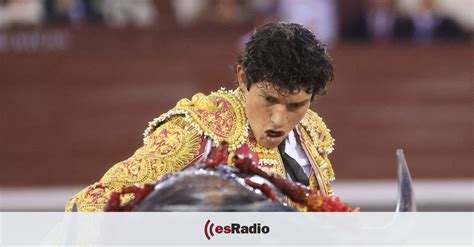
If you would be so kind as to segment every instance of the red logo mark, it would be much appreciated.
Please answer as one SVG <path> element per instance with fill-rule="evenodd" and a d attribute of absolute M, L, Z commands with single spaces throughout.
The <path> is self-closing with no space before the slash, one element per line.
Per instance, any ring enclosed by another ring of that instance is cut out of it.
<path fill-rule="evenodd" d="M 212 231 L 214 224 L 208 219 L 206 223 L 205 222 L 204 231 L 205 235 L 208 240 L 209 240 L 214 236 L 213 229 Z M 210 226 L 209 224 L 210 222 Z M 209 234 L 210 232 L 210 236 Z"/>

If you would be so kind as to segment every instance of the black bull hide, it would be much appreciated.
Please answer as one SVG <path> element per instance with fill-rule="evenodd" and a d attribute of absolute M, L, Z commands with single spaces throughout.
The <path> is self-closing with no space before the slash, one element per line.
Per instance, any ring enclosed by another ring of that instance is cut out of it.
<path fill-rule="evenodd" d="M 252 176 L 240 174 L 237 169 L 227 166 L 220 166 L 212 170 L 197 166 L 192 166 L 180 172 L 169 175 L 160 180 L 155 186 L 155 190 L 148 195 L 133 211 L 187 211 L 191 212 L 204 211 L 296 211 L 285 204 L 275 202 L 270 200 L 258 190 L 252 188 L 244 183 L 244 178 L 249 178 L 257 182 L 265 182 L 270 185 L 272 184 L 258 176 Z M 281 202 L 285 200 L 280 191 L 271 185 L 272 190 L 279 198 Z"/>

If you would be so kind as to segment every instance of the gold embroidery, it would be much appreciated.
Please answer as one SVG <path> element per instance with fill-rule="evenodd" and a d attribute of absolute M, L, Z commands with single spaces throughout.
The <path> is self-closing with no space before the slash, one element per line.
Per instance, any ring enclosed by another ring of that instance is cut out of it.
<path fill-rule="evenodd" d="M 309 187 L 311 188 L 315 188 L 320 190 L 320 186 L 318 184 L 315 174 L 316 173 L 312 170 L 309 177 Z"/>
<path fill-rule="evenodd" d="M 67 211 L 71 210 L 74 203 L 76 203 L 79 211 L 102 211 L 112 192 L 119 191 L 122 187 L 135 184 L 154 183 L 162 175 L 179 171 L 187 165 L 199 154 L 201 138 L 201 135 L 181 117 L 175 116 L 164 123 L 153 132 L 142 147 L 136 151 L 134 155 L 128 159 L 115 165 L 107 171 L 100 181 L 86 188 L 80 192 L 69 201 L 66 207 Z M 131 195 L 127 195 L 122 198 L 124 203 L 131 199 Z"/>
<path fill-rule="evenodd" d="M 312 164 L 314 164 L 313 168 L 313 172 L 319 188 L 322 192 L 328 195 L 332 195 L 332 188 L 330 184 L 330 181 L 334 180 L 334 173 L 332 172 L 332 168 L 327 158 L 327 154 L 323 154 L 326 158 L 325 160 L 322 155 L 317 151 L 317 147 L 314 143 L 312 139 L 309 135 L 305 130 L 303 126 L 299 126 L 298 131 L 299 136 L 301 139 L 304 150 L 308 153 L 308 158 Z"/>
<path fill-rule="evenodd" d="M 252 133 L 250 133 L 246 143 L 252 151 L 257 153 L 259 157 L 259 161 L 258 165 L 263 170 L 267 172 L 274 173 L 278 174 L 286 178 L 286 174 L 282 159 L 277 148 L 271 149 L 266 148 L 258 144 L 255 139 Z"/>
<path fill-rule="evenodd" d="M 172 116 L 177 115 L 183 115 L 185 120 L 201 134 L 209 137 L 217 144 L 225 141 L 229 143 L 229 150 L 234 151 L 244 143 L 247 138 L 249 127 L 243 106 L 237 95 L 240 90 L 230 91 L 226 91 L 222 89 L 207 96 L 201 93 L 194 95 L 191 100 L 183 99 L 179 101 L 175 108 L 155 119 L 150 123 L 144 134 L 146 140 L 151 132 L 162 122 Z"/>
<path fill-rule="evenodd" d="M 321 117 L 319 117 L 317 113 L 309 109 L 303 118 L 300 123 L 303 126 L 310 136 L 313 142 L 317 147 L 318 153 L 323 153 L 330 154 L 334 150 L 333 146 L 335 141 L 330 134 L 330 130 L 326 126 Z"/>

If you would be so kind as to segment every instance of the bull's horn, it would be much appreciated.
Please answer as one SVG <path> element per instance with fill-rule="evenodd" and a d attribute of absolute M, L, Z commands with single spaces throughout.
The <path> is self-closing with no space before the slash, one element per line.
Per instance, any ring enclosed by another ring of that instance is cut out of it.
<path fill-rule="evenodd" d="M 410 174 L 406 160 L 402 149 L 397 149 L 396 152 L 398 167 L 398 201 L 396 209 L 396 212 L 416 212 L 417 210 L 412 180 Z"/>

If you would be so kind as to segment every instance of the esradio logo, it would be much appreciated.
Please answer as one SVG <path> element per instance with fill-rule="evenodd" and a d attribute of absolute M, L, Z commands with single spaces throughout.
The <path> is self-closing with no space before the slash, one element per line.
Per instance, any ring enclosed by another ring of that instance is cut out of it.
<path fill-rule="evenodd" d="M 270 227 L 265 225 L 262 226 L 261 223 L 255 223 L 251 225 L 242 225 L 237 223 L 233 223 L 226 225 L 214 225 L 211 220 L 208 219 L 204 226 L 204 232 L 205 236 L 209 241 L 216 234 L 268 234 L 270 231 Z"/>

